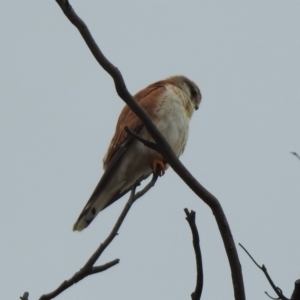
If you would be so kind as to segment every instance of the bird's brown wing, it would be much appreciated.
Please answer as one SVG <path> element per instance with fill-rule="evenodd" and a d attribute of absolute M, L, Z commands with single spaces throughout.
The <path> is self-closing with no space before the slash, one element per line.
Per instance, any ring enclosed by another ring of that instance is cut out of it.
<path fill-rule="evenodd" d="M 74 230 L 76 230 L 77 225 L 79 222 L 86 214 L 102 192 L 104 188 L 111 179 L 112 181 L 116 169 L 120 163 L 124 155 L 128 150 L 135 139 L 124 130 L 126 126 L 136 133 L 138 133 L 142 130 L 144 126 L 140 120 L 130 109 L 126 104 L 119 117 L 116 128 L 116 131 L 108 149 L 107 153 L 104 158 L 103 163 L 105 171 L 94 191 L 74 225 Z M 163 81 L 152 84 L 135 95 L 134 98 L 148 114 L 154 122 L 155 120 L 155 112 L 159 109 L 160 101 L 160 96 L 165 90 L 165 85 Z M 131 187 L 124 191 L 117 192 L 111 199 L 103 209 L 109 206 L 129 191 Z M 149 176 L 150 175 L 140 178 L 140 182 Z"/>
<path fill-rule="evenodd" d="M 106 169 L 115 153 L 122 145 L 127 138 L 129 134 L 124 129 L 126 126 L 130 129 L 134 131 L 138 128 L 143 125 L 141 121 L 131 110 L 127 104 L 123 109 L 120 115 L 116 126 L 116 130 L 103 161 L 104 169 Z M 159 108 L 161 104 L 161 95 L 165 90 L 165 85 L 164 81 L 160 81 L 149 86 L 137 93 L 134 98 L 147 113 L 154 122 L 156 118 L 156 113 Z"/>

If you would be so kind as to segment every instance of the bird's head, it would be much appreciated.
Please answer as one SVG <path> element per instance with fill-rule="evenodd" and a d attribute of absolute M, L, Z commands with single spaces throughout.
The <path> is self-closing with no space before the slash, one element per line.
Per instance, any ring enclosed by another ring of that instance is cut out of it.
<path fill-rule="evenodd" d="M 202 97 L 199 87 L 192 81 L 186 77 L 181 75 L 177 76 L 172 76 L 170 79 L 174 81 L 178 87 L 180 87 L 189 97 L 194 106 L 194 108 L 196 111 L 199 107 Z"/>

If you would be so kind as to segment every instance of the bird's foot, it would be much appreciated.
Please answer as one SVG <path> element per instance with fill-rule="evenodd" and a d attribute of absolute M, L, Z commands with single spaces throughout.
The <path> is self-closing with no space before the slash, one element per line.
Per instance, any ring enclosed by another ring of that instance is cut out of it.
<path fill-rule="evenodd" d="M 152 166 L 153 173 L 157 174 L 159 176 L 163 176 L 165 174 L 165 170 L 167 169 L 165 164 L 161 160 L 157 159 L 153 159 L 152 163 L 151 164 L 151 168 Z"/>

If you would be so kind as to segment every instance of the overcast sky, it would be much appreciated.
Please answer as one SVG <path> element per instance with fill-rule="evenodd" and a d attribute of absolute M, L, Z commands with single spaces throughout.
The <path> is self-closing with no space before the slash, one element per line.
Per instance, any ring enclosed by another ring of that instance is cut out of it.
<path fill-rule="evenodd" d="M 300 97 L 300 3 L 295 1 L 88 1 L 71 0 L 71 4 L 86 23 L 104 54 L 121 70 L 129 90 L 134 93 L 153 82 L 177 74 L 183 74 L 198 83 L 204 99 L 191 122 L 189 140 L 182 161 L 197 179 L 219 199 L 227 216 L 235 241 L 243 244 L 260 264 L 265 264 L 277 286 L 289 297 L 300 274 L 299 254 L 300 250 L 300 162 L 290 151 L 300 152 L 299 133 Z M 80 268 L 96 248 L 107 236 L 125 204 L 126 197 L 102 212 L 86 231 L 72 233 L 72 226 L 102 175 L 102 160 L 114 131 L 116 120 L 124 104 L 117 96 L 111 79 L 96 62 L 75 27 L 68 21 L 55 1 L 8 1 L 0 0 L 0 88 L 1 92 L 0 109 L 0 232 L 1 236 L 0 277 L 2 299 L 18 299 L 25 291 L 29 291 L 31 300 L 51 291 Z M 150 192 L 133 206 L 117 237 L 101 257 L 99 265 L 119 257 L 120 264 L 103 273 L 89 277 L 60 295 L 58 299 L 146 299 L 189 299 L 196 280 L 195 261 L 190 232 L 183 209 L 187 207 L 196 211 L 204 265 L 204 287 L 202 299 L 234 299 L 230 272 L 222 241 L 210 209 L 169 169 Z M 239 247 L 239 254 L 243 270 L 247 299 L 267 299 L 264 290 L 275 296 L 263 274 Z"/>

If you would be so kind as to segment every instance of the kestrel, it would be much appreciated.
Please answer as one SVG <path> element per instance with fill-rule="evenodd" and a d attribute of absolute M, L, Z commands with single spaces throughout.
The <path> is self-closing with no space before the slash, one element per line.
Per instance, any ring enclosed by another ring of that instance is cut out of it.
<path fill-rule="evenodd" d="M 142 180 L 147 177 L 152 173 L 164 173 L 167 167 L 167 161 L 157 152 L 149 148 L 126 132 L 125 129 L 126 126 L 146 140 L 153 141 L 149 133 L 147 132 L 139 118 L 126 105 L 121 112 L 116 126 L 116 130 L 103 161 L 103 166 L 105 171 L 97 186 L 73 227 L 73 231 L 80 231 L 87 227 L 97 215 L 101 211 L 110 205 L 121 197 L 132 188 L 135 183 Z M 195 83 L 184 76 L 173 76 L 163 80 L 159 81 L 152 84 L 137 93 L 134 98 L 139 104 L 148 114 L 158 129 L 166 139 L 178 157 L 183 153 L 188 138 L 189 124 L 193 112 L 198 109 L 201 99 L 201 94 L 199 88 Z"/>

